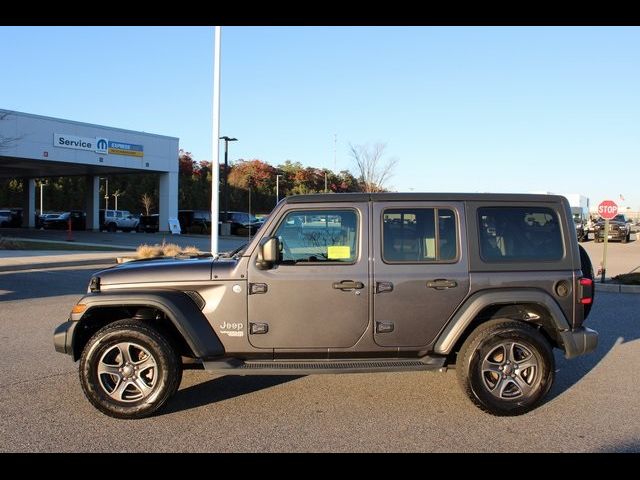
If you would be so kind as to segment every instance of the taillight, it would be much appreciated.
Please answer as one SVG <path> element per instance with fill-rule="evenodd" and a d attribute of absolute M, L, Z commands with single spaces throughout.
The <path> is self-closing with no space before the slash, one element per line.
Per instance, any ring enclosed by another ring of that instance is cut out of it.
<path fill-rule="evenodd" d="M 593 289 L 594 287 L 592 278 L 582 278 L 579 280 L 580 288 L 580 294 L 579 303 L 584 304 L 591 304 L 593 300 Z"/>

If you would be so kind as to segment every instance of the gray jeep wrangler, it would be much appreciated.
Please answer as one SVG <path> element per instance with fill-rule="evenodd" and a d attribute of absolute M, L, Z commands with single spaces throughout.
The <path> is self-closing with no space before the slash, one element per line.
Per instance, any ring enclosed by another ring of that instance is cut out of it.
<path fill-rule="evenodd" d="M 228 375 L 291 375 L 440 370 L 454 364 L 462 389 L 477 406 L 494 415 L 520 415 L 538 406 L 554 381 L 554 347 L 563 350 L 567 359 L 593 351 L 597 344 L 597 333 L 582 325 L 593 303 L 593 271 L 587 255 L 578 244 L 568 201 L 562 196 L 506 194 L 341 194 L 292 196 L 281 201 L 252 241 L 241 249 L 216 258 L 134 261 L 96 273 L 90 280 L 87 294 L 73 307 L 69 319 L 54 330 L 55 349 L 79 361 L 80 382 L 89 401 L 105 414 L 121 418 L 140 418 L 154 413 L 178 390 L 184 366 L 190 366 Z"/>

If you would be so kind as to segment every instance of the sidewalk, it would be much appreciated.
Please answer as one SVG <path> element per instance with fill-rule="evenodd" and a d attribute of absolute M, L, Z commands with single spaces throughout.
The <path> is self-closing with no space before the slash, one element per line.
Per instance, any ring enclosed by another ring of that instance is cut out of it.
<path fill-rule="evenodd" d="M 119 256 L 119 252 L 88 252 L 33 250 L 34 251 L 6 250 L 0 250 L 0 273 L 4 272 L 35 269 L 55 268 L 88 265 L 116 265 L 116 257 Z"/>

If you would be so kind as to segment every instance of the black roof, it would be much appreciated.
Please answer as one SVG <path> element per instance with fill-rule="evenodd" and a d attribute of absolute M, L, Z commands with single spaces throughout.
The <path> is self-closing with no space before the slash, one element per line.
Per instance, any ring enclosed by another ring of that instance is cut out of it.
<path fill-rule="evenodd" d="M 494 193 L 385 193 L 358 193 L 341 193 L 321 194 L 295 195 L 286 197 L 286 203 L 340 202 L 398 201 L 475 201 L 522 202 L 557 202 L 564 198 L 558 195 L 536 194 Z"/>

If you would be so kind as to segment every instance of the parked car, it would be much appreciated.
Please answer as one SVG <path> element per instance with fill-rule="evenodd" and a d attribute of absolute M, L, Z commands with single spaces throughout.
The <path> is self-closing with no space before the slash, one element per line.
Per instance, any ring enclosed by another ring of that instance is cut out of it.
<path fill-rule="evenodd" d="M 69 212 L 65 212 L 58 214 L 49 214 L 44 218 L 42 220 L 42 227 L 45 229 L 61 229 L 65 230 L 69 228 L 69 220 L 71 220 L 71 226 L 72 230 L 86 230 L 86 213 L 78 210 L 74 210 Z"/>
<path fill-rule="evenodd" d="M 67 321 L 57 327 L 52 338 L 56 350 L 79 361 L 79 379 L 88 401 L 100 411 L 113 417 L 132 419 L 151 415 L 168 402 L 179 388 L 184 365 L 196 364 L 215 375 L 292 375 L 443 370 L 454 364 L 458 382 L 472 403 L 493 415 L 521 415 L 537 407 L 552 388 L 556 373 L 554 348 L 560 349 L 567 360 L 596 350 L 599 334 L 584 326 L 594 301 L 593 270 L 588 254 L 577 241 L 567 198 L 553 195 L 467 194 L 340 193 L 328 195 L 289 196 L 278 204 L 263 228 L 247 245 L 225 257 L 131 262 L 95 273 L 89 281 L 88 290 L 73 307 Z M 424 401 L 437 395 L 439 404 L 446 405 L 447 388 L 434 391 L 421 387 L 423 399 L 407 396 L 406 402 Z M 457 408 L 444 406 L 448 415 L 461 415 Z M 258 416 L 262 407 L 258 402 L 252 408 Z"/>
<path fill-rule="evenodd" d="M 7 227 L 18 228 L 22 226 L 22 215 L 23 209 L 19 207 L 17 208 L 3 208 L 2 211 L 10 211 L 11 219 Z"/>
<path fill-rule="evenodd" d="M 230 231 L 231 235 L 254 235 L 263 224 L 253 216 L 246 212 L 233 211 L 225 212 L 224 211 L 219 213 L 219 222 L 226 222 L 231 224 Z"/>
<path fill-rule="evenodd" d="M 139 219 L 139 223 L 138 230 L 149 233 L 159 232 L 159 214 L 152 214 L 150 215 L 140 215 Z"/>
<path fill-rule="evenodd" d="M 137 231 L 139 223 L 139 219 L 137 218 L 128 211 L 118 210 L 99 210 L 99 219 L 100 231 L 107 230 L 110 232 L 115 232 L 120 229 L 124 232 L 129 232 L 133 230 Z"/>
<path fill-rule="evenodd" d="M 619 241 L 626 244 L 630 239 L 631 228 L 630 223 L 623 214 L 619 214 L 609 221 L 609 225 L 608 240 Z M 604 242 L 604 230 L 605 220 L 601 218 L 596 222 L 595 227 L 594 238 L 595 242 Z"/>
<path fill-rule="evenodd" d="M 178 218 L 182 232 L 187 233 L 197 233 L 201 234 L 210 233 L 211 229 L 211 213 L 207 210 L 180 210 L 178 213 Z"/>
<path fill-rule="evenodd" d="M 12 222 L 12 215 L 10 210 L 0 210 L 0 227 L 10 227 Z"/>
<path fill-rule="evenodd" d="M 588 219 L 588 211 L 586 208 L 576 207 L 571 207 L 572 214 L 573 220 L 575 226 L 577 238 L 579 242 L 583 242 L 588 240 L 589 233 L 589 229 L 587 225 Z"/>

